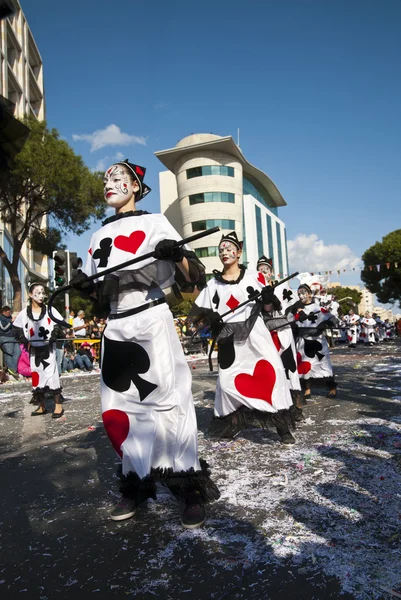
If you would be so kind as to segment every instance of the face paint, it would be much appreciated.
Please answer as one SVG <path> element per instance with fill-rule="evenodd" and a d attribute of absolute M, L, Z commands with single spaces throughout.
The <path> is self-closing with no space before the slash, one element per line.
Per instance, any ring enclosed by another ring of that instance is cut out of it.
<path fill-rule="evenodd" d="M 40 285 L 41 286 L 35 286 L 31 292 L 30 291 L 29 295 L 37 304 L 42 304 L 44 300 L 45 296 L 45 292 L 44 287 Z"/>
<path fill-rule="evenodd" d="M 104 187 L 104 196 L 108 205 L 115 208 L 120 208 L 125 205 L 133 198 L 135 193 L 139 188 L 137 182 L 133 182 L 124 168 L 119 165 L 112 165 L 106 172 L 103 179 Z"/>
<path fill-rule="evenodd" d="M 305 304 L 306 304 L 310 303 L 311 299 L 311 295 L 305 288 L 301 288 L 299 289 L 298 290 L 298 294 L 301 301 L 302 302 Z"/>
<path fill-rule="evenodd" d="M 219 246 L 219 257 L 222 263 L 228 266 L 233 264 L 238 261 L 240 256 L 241 252 L 236 245 L 228 241 L 223 241 Z"/>
<path fill-rule="evenodd" d="M 264 274 L 266 279 L 269 280 L 272 278 L 273 274 L 272 268 L 267 264 L 266 264 L 263 263 L 258 266 L 258 271 L 263 273 Z"/>

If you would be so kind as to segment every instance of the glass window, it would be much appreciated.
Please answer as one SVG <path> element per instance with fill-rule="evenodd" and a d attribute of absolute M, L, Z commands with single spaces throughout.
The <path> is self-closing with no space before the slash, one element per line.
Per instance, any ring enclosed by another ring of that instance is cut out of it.
<path fill-rule="evenodd" d="M 267 192 L 268 191 L 263 190 L 261 186 L 256 181 L 251 181 L 244 177 L 243 180 L 243 195 L 247 194 L 251 195 L 269 209 L 273 214 L 277 215 L 277 207 L 275 206 Z"/>
<path fill-rule="evenodd" d="M 255 210 L 256 228 L 257 242 L 258 252 L 258 256 L 260 257 L 264 254 L 263 245 L 263 239 L 262 224 L 261 211 L 259 207 L 260 206 L 255 205 Z"/>
<path fill-rule="evenodd" d="M 222 202 L 235 203 L 235 196 L 233 193 L 223 192 L 207 192 L 203 193 L 194 194 L 189 196 L 189 201 L 190 205 L 193 205 L 206 202 Z"/>
<path fill-rule="evenodd" d="M 186 170 L 187 178 L 188 179 L 201 176 L 202 176 L 202 167 L 195 167 L 190 169 Z"/>
<path fill-rule="evenodd" d="M 186 170 L 187 178 L 188 179 L 203 176 L 216 175 L 234 177 L 234 168 L 225 166 L 217 165 L 206 166 L 198 167 L 191 168 Z"/>
<path fill-rule="evenodd" d="M 283 277 L 283 267 L 282 250 L 282 246 L 281 229 L 280 225 L 277 221 L 276 224 L 277 244 L 278 252 L 279 272 L 279 276 Z"/>
<path fill-rule="evenodd" d="M 273 239 L 272 228 L 272 220 L 270 216 L 266 215 L 267 232 L 268 240 L 268 245 L 269 253 L 268 258 L 272 258 L 273 262 L 273 266 L 274 270 L 276 270 L 276 266 L 274 263 Z"/>
<path fill-rule="evenodd" d="M 192 232 L 200 231 L 211 228 L 217 226 L 223 229 L 235 230 L 235 220 L 227 219 L 210 219 L 206 220 L 198 221 L 192 223 Z"/>
<path fill-rule="evenodd" d="M 214 257 L 218 256 L 218 249 L 217 245 L 212 247 L 207 247 L 199 248 L 195 249 L 195 252 L 199 259 L 200 258 L 210 257 Z"/>

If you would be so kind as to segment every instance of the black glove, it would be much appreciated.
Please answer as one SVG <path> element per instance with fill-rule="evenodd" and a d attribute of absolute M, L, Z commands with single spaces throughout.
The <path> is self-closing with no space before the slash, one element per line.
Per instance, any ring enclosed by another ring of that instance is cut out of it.
<path fill-rule="evenodd" d="M 217 337 L 221 330 L 224 324 L 219 313 L 211 309 L 203 309 L 202 316 L 201 320 L 205 322 L 210 328 L 211 333 L 213 337 Z"/>
<path fill-rule="evenodd" d="M 184 257 L 184 250 L 182 246 L 177 246 L 177 241 L 169 239 L 166 239 L 161 241 L 156 245 L 154 253 L 155 258 L 159 260 L 171 260 L 175 262 L 180 262 Z"/>
<path fill-rule="evenodd" d="M 57 325 L 55 325 L 49 339 L 49 342 L 55 342 L 59 339 L 64 337 L 64 333 L 62 329 Z"/>
<path fill-rule="evenodd" d="M 94 291 L 95 287 L 93 282 L 87 280 L 89 279 L 87 275 L 80 270 L 68 283 L 75 289 L 89 295 Z"/>

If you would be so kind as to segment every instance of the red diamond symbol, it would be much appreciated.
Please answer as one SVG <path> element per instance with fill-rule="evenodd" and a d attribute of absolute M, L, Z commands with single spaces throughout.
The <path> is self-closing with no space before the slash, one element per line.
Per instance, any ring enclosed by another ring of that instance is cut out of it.
<path fill-rule="evenodd" d="M 227 306 L 232 310 L 236 308 L 240 303 L 232 294 L 229 299 L 226 303 Z"/>
<path fill-rule="evenodd" d="M 266 281 L 264 276 L 262 272 L 259 272 L 257 278 L 259 282 L 263 285 L 266 285 Z"/>

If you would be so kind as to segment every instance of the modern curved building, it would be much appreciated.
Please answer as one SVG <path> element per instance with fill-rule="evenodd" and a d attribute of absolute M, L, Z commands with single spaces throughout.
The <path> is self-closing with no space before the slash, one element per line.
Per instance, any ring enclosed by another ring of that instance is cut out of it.
<path fill-rule="evenodd" d="M 244 240 L 243 263 L 254 269 L 259 256 L 264 255 L 273 259 L 276 277 L 288 275 L 287 245 L 284 221 L 278 218 L 278 208 L 287 205 L 277 187 L 266 174 L 248 162 L 231 136 L 223 137 L 211 134 L 194 134 L 180 140 L 174 148 L 159 151 L 154 154 L 169 169 L 160 173 L 160 191 L 161 211 L 184 238 L 218 224 L 223 232 L 236 231 L 239 238 Z M 191 245 L 206 267 L 207 274 L 211 276 L 213 269 L 222 269 L 218 256 L 218 246 L 222 232 L 196 241 Z"/>

